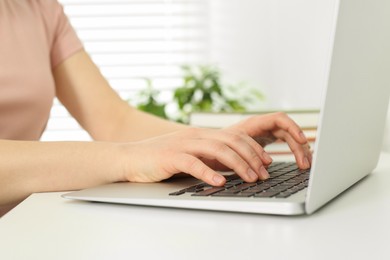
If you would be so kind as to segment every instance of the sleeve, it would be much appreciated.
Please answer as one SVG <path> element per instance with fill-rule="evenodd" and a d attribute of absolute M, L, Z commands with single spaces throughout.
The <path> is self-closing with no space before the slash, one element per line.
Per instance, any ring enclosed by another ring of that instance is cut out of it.
<path fill-rule="evenodd" d="M 55 0 L 50 2 L 54 3 L 50 7 L 54 9 L 51 13 L 54 17 L 53 22 L 53 31 L 52 33 L 53 37 L 50 55 L 51 63 L 51 67 L 54 68 L 73 54 L 82 49 L 83 49 L 83 46 L 75 31 L 71 25 L 67 17 L 64 12 L 62 5 Z"/>

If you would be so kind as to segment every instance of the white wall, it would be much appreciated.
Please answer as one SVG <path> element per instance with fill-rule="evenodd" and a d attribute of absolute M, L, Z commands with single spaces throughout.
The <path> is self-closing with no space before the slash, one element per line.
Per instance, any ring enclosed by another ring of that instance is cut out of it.
<path fill-rule="evenodd" d="M 326 50 L 330 47 L 331 24 L 335 0 L 228 0 L 212 0 L 211 5 L 210 21 L 211 47 L 210 55 L 211 60 L 223 68 L 224 74 L 229 76 L 229 81 L 240 81 L 244 79 L 252 86 L 257 86 L 265 93 L 267 98 L 264 106 L 277 109 L 284 108 L 319 108 L 321 90 L 325 81 Z"/>
<path fill-rule="evenodd" d="M 261 108 L 281 109 L 320 108 L 322 90 L 326 82 L 326 67 L 328 62 L 326 54 L 331 46 L 332 22 L 334 18 L 336 0 L 215 0 L 211 0 L 210 5 L 210 60 L 222 68 L 227 81 L 232 82 L 245 80 L 249 85 L 258 87 L 266 96 L 266 102 L 260 105 Z M 390 152 L 390 108 L 385 132 L 384 149 Z"/>

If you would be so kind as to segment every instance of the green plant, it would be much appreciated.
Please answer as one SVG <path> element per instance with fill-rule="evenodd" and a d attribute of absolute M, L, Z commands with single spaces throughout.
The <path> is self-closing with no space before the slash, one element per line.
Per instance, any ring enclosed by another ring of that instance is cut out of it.
<path fill-rule="evenodd" d="M 175 89 L 173 93 L 173 103 L 176 107 L 177 112 L 169 115 L 168 116 L 166 110 L 168 103 L 163 103 L 158 101 L 160 92 L 153 89 L 151 80 L 147 80 L 147 89 L 143 90 L 139 93 L 140 101 L 137 106 L 141 110 L 151 113 L 164 118 L 184 123 L 188 123 L 190 113 L 197 112 L 240 112 L 247 111 L 249 105 L 259 101 L 263 99 L 263 95 L 257 90 L 246 88 L 243 84 L 235 85 L 222 85 L 221 80 L 220 73 L 217 68 L 209 66 L 198 66 L 194 67 L 186 66 L 182 66 L 183 74 L 183 84 Z"/>
<path fill-rule="evenodd" d="M 152 82 L 150 79 L 146 79 L 147 87 L 139 92 L 137 98 L 139 101 L 138 105 L 137 103 L 137 108 L 141 110 L 155 115 L 164 118 L 168 119 L 168 117 L 165 111 L 166 104 L 162 103 L 158 101 L 159 91 L 153 89 Z"/>

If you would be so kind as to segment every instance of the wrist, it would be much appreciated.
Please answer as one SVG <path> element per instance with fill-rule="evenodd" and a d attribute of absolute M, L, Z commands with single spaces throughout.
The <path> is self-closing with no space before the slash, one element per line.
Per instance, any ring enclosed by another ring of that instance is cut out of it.
<path fill-rule="evenodd" d="M 121 143 L 114 143 L 113 146 L 112 154 L 110 155 L 112 159 L 113 164 L 110 173 L 111 178 L 110 182 L 123 182 L 128 181 L 127 176 L 129 170 L 128 167 L 129 163 L 128 162 L 130 159 L 128 148 L 129 145 Z"/>

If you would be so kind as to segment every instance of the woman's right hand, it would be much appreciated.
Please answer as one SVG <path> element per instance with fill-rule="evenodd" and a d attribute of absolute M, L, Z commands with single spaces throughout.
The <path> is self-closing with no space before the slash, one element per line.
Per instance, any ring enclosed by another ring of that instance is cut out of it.
<path fill-rule="evenodd" d="M 161 136 L 132 143 L 121 144 L 124 156 L 122 162 L 124 166 L 121 178 L 122 181 L 141 182 L 156 182 L 161 181 L 179 173 L 186 173 L 195 177 L 211 185 L 220 186 L 225 183 L 225 178 L 219 173 L 212 169 L 212 165 L 219 165 L 221 164 L 234 171 L 246 182 L 253 182 L 259 179 L 265 179 L 269 177 L 266 168 L 273 160 L 254 139 L 239 131 L 224 129 L 219 130 L 211 129 L 187 128 L 187 129 Z"/>

